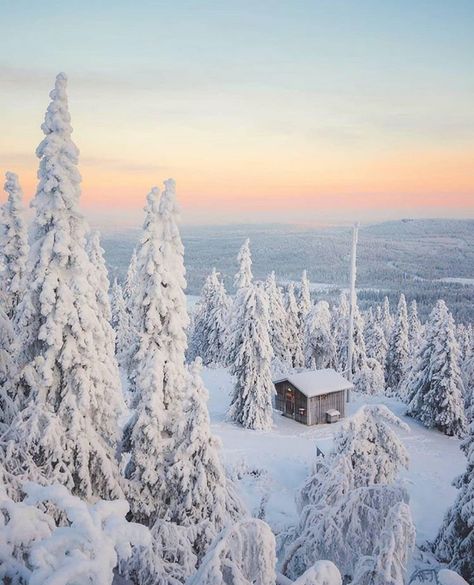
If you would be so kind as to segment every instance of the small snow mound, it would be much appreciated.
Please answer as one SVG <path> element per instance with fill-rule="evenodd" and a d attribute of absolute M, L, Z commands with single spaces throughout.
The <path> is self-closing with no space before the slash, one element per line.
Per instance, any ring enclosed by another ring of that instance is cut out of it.
<path fill-rule="evenodd" d="M 342 581 L 340 573 L 336 566 L 330 561 L 318 561 L 294 582 L 294 585 L 342 585 Z"/>
<path fill-rule="evenodd" d="M 438 581 L 440 585 L 469 585 L 460 575 L 453 571 L 448 569 L 441 569 L 438 574 Z"/>

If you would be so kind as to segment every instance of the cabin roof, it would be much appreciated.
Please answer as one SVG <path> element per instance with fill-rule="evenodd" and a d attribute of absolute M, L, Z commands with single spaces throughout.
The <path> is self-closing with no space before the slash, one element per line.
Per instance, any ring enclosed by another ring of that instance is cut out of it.
<path fill-rule="evenodd" d="M 297 388 L 300 392 L 309 398 L 316 396 L 340 391 L 353 388 L 354 385 L 333 369 L 322 369 L 318 370 L 308 370 L 292 373 L 284 377 L 274 380 L 275 384 L 280 382 L 287 381 Z"/>

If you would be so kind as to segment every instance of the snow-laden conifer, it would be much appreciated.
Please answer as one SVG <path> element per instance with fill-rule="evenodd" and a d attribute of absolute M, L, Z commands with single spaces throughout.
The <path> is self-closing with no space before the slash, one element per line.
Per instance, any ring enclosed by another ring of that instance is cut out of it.
<path fill-rule="evenodd" d="M 311 310 L 307 315 L 305 320 L 304 343 L 306 368 L 317 369 L 334 368 L 336 361 L 336 347 L 332 332 L 331 316 L 330 312 L 329 305 L 326 301 L 319 301 Z"/>
<path fill-rule="evenodd" d="M 0 298 L 3 303 L 3 307 L 9 318 L 13 318 L 16 308 L 24 293 L 27 268 L 28 248 L 28 241 L 26 228 L 23 216 L 23 207 L 22 203 L 23 195 L 16 173 L 7 172 L 5 176 L 5 190 L 7 194 L 7 201 L 0 207 L 0 265 L 2 269 L 0 273 Z"/>
<path fill-rule="evenodd" d="M 190 366 L 188 398 L 184 406 L 182 415 L 173 429 L 175 440 L 172 456 L 168 466 L 165 520 L 182 526 L 194 528 L 193 548 L 200 557 L 205 552 L 212 541 L 223 528 L 230 526 L 244 515 L 244 508 L 232 484 L 226 477 L 219 455 L 220 442 L 211 434 L 207 404 L 208 395 L 201 378 L 201 360 L 199 358 Z"/>
<path fill-rule="evenodd" d="M 367 356 L 364 332 L 364 319 L 356 303 L 354 310 L 353 329 L 353 340 L 352 363 L 352 373 L 355 377 L 361 370 L 365 368 L 367 360 Z"/>
<path fill-rule="evenodd" d="M 137 272 L 138 268 L 137 265 L 138 261 L 137 256 L 137 249 L 135 248 L 130 259 L 123 288 L 123 293 L 126 306 L 128 311 L 132 314 L 136 303 L 137 287 L 139 287 L 139 276 Z"/>
<path fill-rule="evenodd" d="M 446 514 L 439 533 L 434 543 L 434 551 L 438 559 L 447 563 L 449 567 L 461 574 L 468 583 L 474 582 L 474 452 L 474 411 L 472 414 L 468 433 L 461 446 L 467 458 L 467 466 L 465 472 L 456 479 L 454 484 L 458 489 L 457 498 Z"/>
<path fill-rule="evenodd" d="M 409 363 L 410 355 L 410 350 L 408 332 L 408 317 L 405 297 L 402 293 L 399 300 L 397 316 L 394 324 L 389 342 L 385 365 L 385 374 L 387 390 L 390 394 L 394 395 L 398 394 L 399 388 L 406 374 Z"/>
<path fill-rule="evenodd" d="M 337 371 L 343 374 L 347 373 L 348 334 L 349 320 L 349 306 L 346 293 L 341 293 L 339 299 L 339 303 L 333 307 L 332 316 L 333 328 L 333 332 L 336 348 L 336 367 Z"/>
<path fill-rule="evenodd" d="M 124 450 L 131 454 L 124 473 L 130 481 L 129 498 L 132 516 L 137 521 L 150 525 L 164 514 L 167 485 L 166 466 L 168 454 L 172 451 L 171 431 L 176 417 L 182 417 L 186 391 L 186 372 L 185 363 L 187 315 L 184 291 L 185 286 L 184 251 L 177 224 L 178 212 L 175 194 L 175 183 L 171 179 L 165 182 L 165 189 L 160 197 L 159 189 L 155 187 L 148 193 L 143 232 L 137 250 L 137 271 L 140 277 L 134 304 L 135 323 L 138 335 L 138 346 L 132 360 L 135 412 L 125 431 Z"/>
<path fill-rule="evenodd" d="M 93 497 L 114 498 L 122 494 L 115 459 L 115 450 L 118 438 L 117 421 L 122 405 L 116 361 L 109 353 L 96 296 L 95 270 L 85 250 L 87 226 L 79 210 L 80 176 L 77 169 L 78 150 L 71 138 L 72 131 L 66 92 L 66 75 L 58 74 L 42 127 L 45 136 L 36 151 L 40 162 L 38 176 L 40 181 L 32 204 L 35 214 L 31 236 L 30 272 L 26 292 L 16 311 L 17 330 L 22 332 L 21 377 L 16 389 L 18 396 L 27 403 L 20 416 L 16 417 L 6 436 L 9 441 L 5 466 L 11 474 L 48 484 L 60 483 L 68 487 L 74 494 L 88 499 Z"/>
<path fill-rule="evenodd" d="M 190 358 L 200 357 L 205 365 L 226 365 L 228 358 L 227 354 L 229 335 L 229 322 L 232 304 L 226 292 L 224 285 L 215 268 L 207 278 L 202 289 L 199 303 L 195 314 L 188 354 Z"/>
<path fill-rule="evenodd" d="M 298 309 L 298 315 L 300 323 L 302 328 L 302 333 L 304 330 L 304 324 L 307 316 L 312 308 L 312 304 L 310 290 L 310 285 L 306 270 L 303 270 L 302 277 L 300 285 L 298 289 L 297 299 Z"/>
<path fill-rule="evenodd" d="M 409 306 L 408 313 L 408 332 L 409 346 L 410 356 L 413 357 L 417 353 L 422 340 L 423 332 L 423 327 L 420 320 L 418 316 L 418 311 L 417 304 L 416 300 L 412 300 Z"/>
<path fill-rule="evenodd" d="M 389 300 L 385 295 L 382 307 L 381 316 L 381 324 L 387 341 L 391 339 L 392 331 L 395 321 L 395 320 L 391 312 Z"/>
<path fill-rule="evenodd" d="M 354 384 L 357 391 L 371 395 L 383 394 L 385 390 L 385 383 L 383 366 L 381 365 L 379 361 L 374 358 L 367 358 L 366 362 L 358 372 L 354 375 Z"/>
<path fill-rule="evenodd" d="M 8 427 L 17 411 L 17 405 L 15 402 L 14 386 L 17 373 L 16 357 L 16 353 L 18 349 L 16 338 L 11 321 L 0 305 L 0 433 L 4 432 Z"/>
<path fill-rule="evenodd" d="M 300 514 L 298 525 L 286 534 L 287 545 L 283 560 L 283 571 L 293 579 L 300 575 L 318 559 L 323 558 L 333 561 L 343 574 L 354 576 L 357 559 L 373 553 L 387 527 L 386 520 L 393 508 L 409 500 L 404 488 L 393 485 L 401 468 L 407 466 L 408 458 L 406 450 L 391 426 L 395 425 L 407 430 L 406 426 L 384 406 L 365 406 L 347 421 L 335 437 L 333 450 L 325 457 L 318 457 L 314 471 L 301 490 L 297 501 Z M 407 531 L 399 554 L 412 545 L 411 531 Z"/>
<path fill-rule="evenodd" d="M 291 362 L 290 347 L 291 341 L 288 329 L 288 318 L 284 304 L 284 300 L 281 289 L 277 285 L 275 274 L 272 270 L 265 283 L 265 290 L 268 302 L 268 321 L 270 340 L 274 355 L 275 360 L 279 369 L 284 369 L 291 366 Z"/>
<path fill-rule="evenodd" d="M 234 283 L 236 290 L 250 286 L 253 280 L 252 269 L 252 261 L 250 247 L 250 240 L 247 238 L 241 247 L 238 254 L 237 259 L 239 267 L 234 279 Z"/>
<path fill-rule="evenodd" d="M 390 508 L 379 536 L 374 552 L 370 555 L 361 557 L 356 564 L 354 578 L 350 583 L 354 585 L 406 585 L 406 572 L 410 554 L 415 544 L 415 527 L 412 519 L 409 505 L 403 501 Z"/>
<path fill-rule="evenodd" d="M 385 362 L 388 348 L 388 344 L 382 327 L 375 316 L 373 318 L 369 319 L 364 334 L 366 347 L 367 357 L 377 360 L 382 365 L 382 372 Z"/>
<path fill-rule="evenodd" d="M 287 328 L 289 343 L 289 353 L 291 362 L 290 365 L 294 368 L 301 368 L 304 364 L 303 341 L 301 333 L 301 327 L 299 319 L 298 307 L 295 294 L 294 283 L 290 282 L 287 289 L 285 301 L 287 318 Z"/>
<path fill-rule="evenodd" d="M 108 350 L 109 355 L 115 355 L 115 335 L 113 327 L 111 325 L 111 308 L 109 292 L 110 284 L 104 256 L 104 251 L 101 245 L 99 231 L 94 231 L 88 234 L 86 248 L 93 270 L 91 274 L 91 284 L 95 289 L 100 321 L 104 330 L 104 334 L 108 341 Z"/>
<path fill-rule="evenodd" d="M 237 523 L 223 531 L 210 548 L 203 560 L 196 574 L 189 581 L 187 585 L 276 585 L 275 567 L 276 563 L 275 548 L 275 539 L 270 528 L 265 522 L 255 519 L 248 519 Z"/>
<path fill-rule="evenodd" d="M 231 419 L 247 428 L 262 430 L 269 430 L 272 426 L 272 398 L 275 391 L 271 376 L 270 366 L 273 355 L 268 332 L 268 310 L 265 293 L 260 285 L 251 285 L 242 290 L 242 298 L 237 308 L 238 312 L 234 322 L 235 330 L 234 353 L 232 357 L 231 373 L 235 376 L 235 384 L 229 414 Z"/>
<path fill-rule="evenodd" d="M 439 300 L 436 304 L 430 315 L 426 328 L 425 338 L 407 383 L 405 393 L 409 403 L 407 414 L 419 420 L 426 426 L 430 428 L 435 428 L 448 435 L 463 435 L 466 429 L 466 419 L 464 411 L 463 390 L 463 384 L 459 364 L 459 347 L 454 332 L 454 321 L 444 301 Z"/>
<path fill-rule="evenodd" d="M 460 346 L 460 350 L 461 362 L 465 360 L 471 352 L 474 346 L 474 341 L 473 337 L 472 324 L 466 325 L 463 323 L 456 323 L 456 337 Z"/>
<path fill-rule="evenodd" d="M 115 352 L 119 365 L 127 371 L 130 365 L 131 354 L 136 337 L 135 329 L 132 323 L 131 316 L 126 307 L 122 288 L 116 278 L 112 284 L 111 293 L 111 324 L 115 332 Z"/>

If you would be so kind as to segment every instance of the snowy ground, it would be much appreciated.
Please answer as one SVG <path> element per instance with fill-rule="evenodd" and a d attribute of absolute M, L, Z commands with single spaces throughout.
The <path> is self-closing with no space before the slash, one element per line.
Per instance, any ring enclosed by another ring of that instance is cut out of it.
<path fill-rule="evenodd" d="M 237 480 L 243 496 L 252 512 L 263 517 L 276 533 L 296 520 L 294 498 L 295 492 L 309 473 L 315 455 L 316 443 L 324 452 L 330 448 L 333 434 L 340 424 L 306 427 L 274 412 L 274 428 L 270 433 L 246 430 L 226 420 L 225 416 L 233 381 L 225 369 L 204 369 L 203 376 L 210 394 L 209 407 L 213 431 L 223 442 L 222 454 L 225 464 Z M 451 480 L 465 469 L 465 459 L 459 448 L 459 440 L 447 437 L 436 431 L 428 430 L 412 419 L 404 416 L 404 405 L 397 400 L 381 397 L 376 399 L 353 395 L 349 408 L 350 413 L 366 402 L 383 402 L 409 425 L 410 433 L 399 431 L 410 454 L 410 468 L 405 476 L 410 494 L 412 512 L 417 529 L 417 539 L 418 545 L 435 536 L 446 510 L 455 498 L 456 491 L 451 485 Z"/>

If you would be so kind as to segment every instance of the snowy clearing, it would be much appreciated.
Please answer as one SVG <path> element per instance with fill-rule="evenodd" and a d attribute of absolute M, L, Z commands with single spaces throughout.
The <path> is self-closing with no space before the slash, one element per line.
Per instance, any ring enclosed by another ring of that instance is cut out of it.
<path fill-rule="evenodd" d="M 325 453 L 330 449 L 333 435 L 341 423 L 308 427 L 282 416 L 274 410 L 274 429 L 268 432 L 247 430 L 226 420 L 226 410 L 230 401 L 229 394 L 232 388 L 232 379 L 225 368 L 214 369 L 206 368 L 203 372 L 204 381 L 210 393 L 209 408 L 213 431 L 223 442 L 222 455 L 225 465 L 237 480 L 243 497 L 253 514 L 262 516 L 277 534 L 284 528 L 296 522 L 297 518 L 294 500 L 295 493 L 308 475 L 315 455 L 316 445 Z M 397 429 L 410 455 L 410 468 L 404 475 L 410 495 L 412 512 L 417 531 L 417 543 L 422 544 L 425 540 L 435 538 L 445 512 L 455 499 L 456 491 L 450 482 L 465 469 L 465 459 L 459 447 L 459 440 L 425 428 L 418 422 L 404 415 L 406 406 L 400 401 L 382 396 L 372 397 L 353 394 L 349 406 L 349 415 L 364 404 L 384 403 L 411 428 L 409 433 Z"/>

